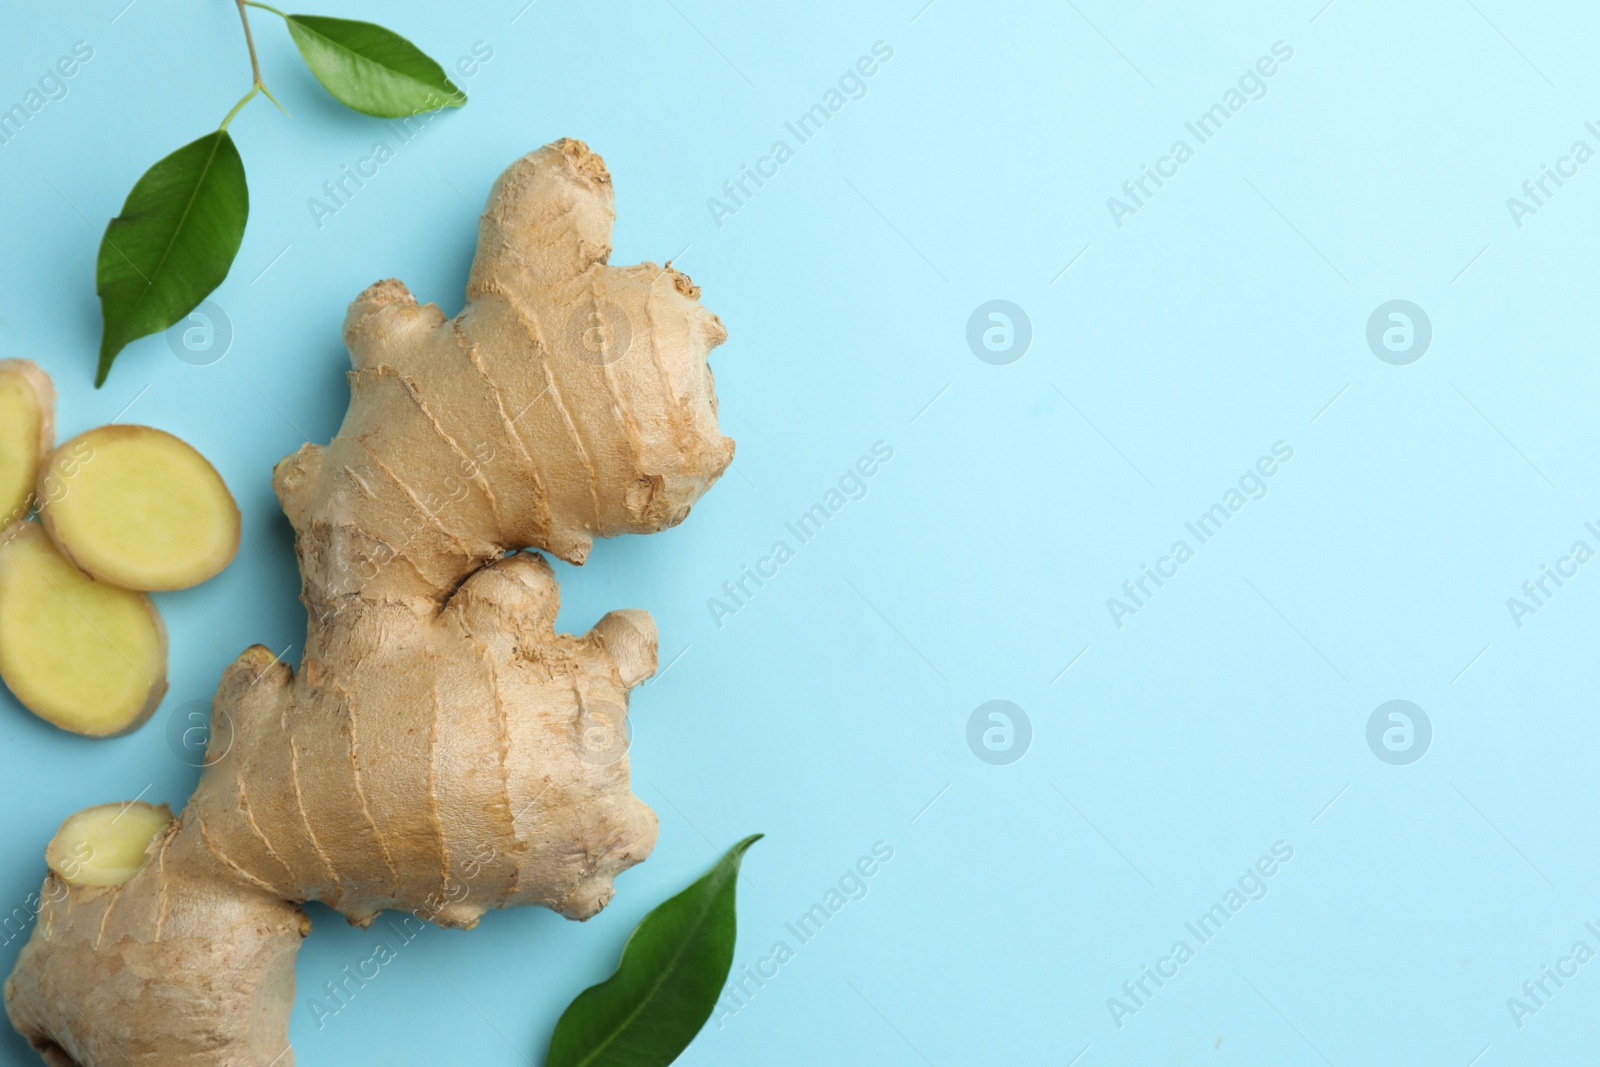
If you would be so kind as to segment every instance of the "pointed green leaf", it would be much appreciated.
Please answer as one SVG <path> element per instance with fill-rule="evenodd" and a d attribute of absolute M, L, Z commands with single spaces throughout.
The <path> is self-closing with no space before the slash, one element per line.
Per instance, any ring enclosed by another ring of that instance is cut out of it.
<path fill-rule="evenodd" d="M 732 965 L 735 941 L 735 887 L 742 855 L 763 835 L 755 834 L 738 843 L 702 878 L 646 915 L 627 941 L 617 971 L 605 981 L 582 992 L 557 1022 L 544 1067 L 665 1067 L 678 1057 L 710 1017 Z"/>
<path fill-rule="evenodd" d="M 141 177 L 127 197 L 120 215 L 109 222 L 99 249 L 96 280 L 102 309 L 103 327 L 96 386 L 102 385 L 117 354 L 131 341 L 168 328 L 188 314 L 225 279 L 241 243 L 248 216 L 248 191 L 243 163 L 228 132 L 220 130 L 197 139 L 160 160 Z"/>
<path fill-rule="evenodd" d="M 438 64 L 404 38 L 383 27 L 366 22 L 307 15 L 291 15 L 286 17 L 293 40 L 311 72 L 336 99 L 358 112 L 384 118 L 406 117 L 447 107 L 460 107 L 466 103 L 466 95 L 451 82 Z"/>

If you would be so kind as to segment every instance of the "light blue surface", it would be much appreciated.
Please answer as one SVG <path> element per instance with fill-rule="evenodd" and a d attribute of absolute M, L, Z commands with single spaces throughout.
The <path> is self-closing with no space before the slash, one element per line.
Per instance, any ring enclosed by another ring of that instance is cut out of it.
<path fill-rule="evenodd" d="M 8 107 L 80 39 L 95 56 L 0 152 L 0 355 L 38 358 L 57 378 L 62 437 L 119 415 L 180 433 L 217 462 L 246 515 L 240 559 L 207 586 L 158 599 L 172 633 L 171 695 L 133 737 L 95 743 L 55 732 L 5 699 L 1 899 L 20 905 L 42 876 L 41 847 L 66 813 L 134 794 L 181 804 L 197 775 L 168 751 L 166 725 L 246 645 L 298 646 L 304 631 L 290 537 L 267 483 L 274 460 L 335 430 L 346 401 L 339 327 L 348 300 L 391 274 L 454 313 L 474 245 L 474 215 L 499 169 L 527 150 L 569 134 L 602 152 L 617 181 L 616 263 L 675 257 L 731 332 L 712 362 L 737 465 L 678 530 L 599 545 L 585 568 L 561 567 L 564 627 L 583 630 L 611 607 L 646 607 L 659 622 L 666 673 L 634 698 L 635 790 L 661 814 L 660 845 L 601 916 L 582 927 L 535 910 L 492 915 L 472 934 L 428 929 L 320 1030 L 309 999 L 386 933 L 351 929 L 323 908 L 301 954 L 292 1034 L 299 1063 L 534 1064 L 570 997 L 609 972 L 632 924 L 746 832 L 765 831 L 741 883 L 739 966 L 757 967 L 781 939 L 794 956 L 685 1054 L 684 1065 L 1320 1064 L 1557 1065 L 1590 1063 L 1600 1027 L 1600 961 L 1588 964 L 1518 1025 L 1507 1002 L 1581 940 L 1600 951 L 1600 863 L 1594 851 L 1598 562 L 1584 567 L 1518 628 L 1506 601 L 1581 540 L 1600 550 L 1594 313 L 1600 162 L 1590 162 L 1517 226 L 1506 200 L 1593 132 L 1599 12 L 1581 3 L 1232 3 L 1203 15 L 1185 4 L 806 3 L 444 4 L 343 0 L 318 12 L 384 21 L 449 65 L 483 41 L 494 57 L 463 84 L 472 100 L 402 146 L 391 128 L 339 109 L 305 75 L 281 26 L 256 13 L 265 74 L 294 120 L 257 100 L 233 124 L 252 183 L 251 223 L 232 275 L 215 296 L 236 333 L 224 360 L 191 367 L 156 336 L 128 349 L 99 393 L 90 388 L 99 323 L 91 276 L 100 229 L 146 165 L 213 126 L 248 81 L 232 4 L 12 4 L 0 21 L 0 107 Z M 881 440 L 894 457 L 735 614 L 716 622 L 709 604 Z M 1425 308 L 1434 338 L 1420 362 L 1391 366 L 1367 347 L 1368 316 L 1394 298 Z M 1020 362 L 981 362 L 965 342 L 969 314 L 993 298 L 1025 308 L 1034 337 Z M 968 749 L 968 716 L 995 698 L 1024 708 L 1033 732 L 1025 759 L 997 767 Z M 1420 705 L 1433 725 L 1425 758 L 1392 766 L 1367 747 L 1368 717 L 1394 698 Z M 785 129 L 881 40 L 894 54 L 807 144 Z M 787 930 L 878 841 L 894 855 L 808 944 Z M 1280 442 L 1294 453 L 1206 545 L 1184 529 Z M 1279 842 L 1294 853 L 1206 945 L 1186 929 Z M 1185 129 L 1278 43 L 1293 53 L 1205 145 Z M 319 230 L 306 202 L 382 139 L 396 156 Z M 1195 554 L 1119 628 L 1106 602 L 1182 538 Z M 1118 228 L 1106 202 L 1182 138 L 1195 153 Z M 784 139 L 794 151 L 775 176 L 718 221 L 706 202 Z M 1182 939 L 1195 953 L 1142 1007 L 1121 992 Z M 30 1063 L 25 1045 L 7 1033 L 4 1059 Z"/>

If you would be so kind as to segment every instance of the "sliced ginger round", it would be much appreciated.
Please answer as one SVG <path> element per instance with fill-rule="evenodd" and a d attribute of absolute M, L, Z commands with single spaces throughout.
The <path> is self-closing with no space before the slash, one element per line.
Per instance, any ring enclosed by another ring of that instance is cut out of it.
<path fill-rule="evenodd" d="M 51 871 L 69 884 L 83 886 L 117 886 L 131 878 L 146 862 L 149 845 L 174 819 L 168 806 L 134 801 L 127 803 L 109 803 L 87 808 L 69 817 L 61 826 L 46 848 L 46 861 Z"/>
<path fill-rule="evenodd" d="M 100 581 L 134 590 L 167 591 L 191 587 L 219 573 L 235 556 L 240 538 L 240 513 L 222 478 L 202 455 L 176 436 L 149 427 L 109 425 L 85 432 L 53 451 L 39 477 L 40 517 L 52 539 L 78 567 Z"/>
<path fill-rule="evenodd" d="M 152 713 L 166 690 L 166 634 L 152 601 L 146 595 L 93 580 L 60 554 L 37 523 L 23 522 L 0 547 L 0 677 L 24 707 L 62 729 L 91 736 L 112 736 L 135 728 Z"/>
<path fill-rule="evenodd" d="M 0 530 L 26 517 L 31 507 L 40 464 L 54 444 L 54 389 L 49 377 L 31 361 L 18 359 L 0 360 Z"/>

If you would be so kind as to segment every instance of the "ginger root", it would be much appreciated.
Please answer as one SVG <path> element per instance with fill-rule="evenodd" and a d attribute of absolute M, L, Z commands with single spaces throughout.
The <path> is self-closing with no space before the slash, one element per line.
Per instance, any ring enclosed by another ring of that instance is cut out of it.
<path fill-rule="evenodd" d="M 83 571 L 100 581 L 144 592 L 187 589 L 219 573 L 234 558 L 240 539 L 240 513 L 222 478 L 199 452 L 175 436 L 150 427 L 112 424 L 90 430 L 63 444 L 48 457 L 39 472 L 40 519 L 56 546 Z"/>
<path fill-rule="evenodd" d="M 685 275 L 653 264 L 610 268 L 611 181 L 599 157 L 570 139 L 524 156 L 497 180 L 481 218 L 466 307 L 454 320 L 414 300 L 398 281 L 378 282 L 352 304 L 344 331 L 352 359 L 351 401 L 340 433 L 325 447 L 308 446 L 278 464 L 273 485 L 295 531 L 309 631 L 297 671 L 257 645 L 227 668 L 214 701 L 209 763 L 189 804 L 150 847 L 152 858 L 120 886 L 63 885 L 47 904 L 4 989 L 10 1020 L 54 1067 L 287 1067 L 294 952 L 309 926 L 295 904 L 317 899 L 361 926 L 391 907 L 448 927 L 471 927 L 487 909 L 537 903 L 582 920 L 609 902 L 615 876 L 650 854 L 658 822 L 630 790 L 624 727 L 629 692 L 656 670 L 655 625 L 643 611 L 612 611 L 583 637 L 553 632 L 559 596 L 551 567 L 528 546 L 581 562 L 595 537 L 654 532 L 677 523 L 730 462 L 734 444 L 719 433 L 707 354 L 726 334 Z"/>
<path fill-rule="evenodd" d="M 0 678 L 26 708 L 62 729 L 98 738 L 132 731 L 149 717 L 166 691 L 166 632 L 154 605 L 146 595 L 95 581 L 60 554 L 37 523 L 17 523 L 0 546 Z"/>

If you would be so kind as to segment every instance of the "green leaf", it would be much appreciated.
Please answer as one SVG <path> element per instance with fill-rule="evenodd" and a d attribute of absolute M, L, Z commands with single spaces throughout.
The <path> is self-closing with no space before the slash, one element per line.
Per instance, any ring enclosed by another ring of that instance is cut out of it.
<path fill-rule="evenodd" d="M 95 386 L 102 385 L 117 354 L 131 341 L 166 329 L 183 318 L 225 279 L 241 243 L 248 216 L 248 192 L 243 162 L 228 132 L 220 130 L 197 139 L 160 160 L 141 177 L 127 197 L 120 215 L 109 222 L 99 249 L 96 280 L 104 324 Z"/>
<path fill-rule="evenodd" d="M 307 15 L 285 16 L 291 35 L 309 70 L 336 99 L 358 112 L 382 118 L 398 118 L 466 104 L 466 95 L 451 82 L 438 64 L 404 38 L 383 27 L 366 22 Z"/>
<path fill-rule="evenodd" d="M 735 941 L 735 888 L 740 863 L 746 850 L 764 835 L 756 834 L 738 843 L 702 878 L 649 913 L 628 938 L 617 971 L 605 981 L 582 992 L 557 1022 L 544 1067 L 664 1067 L 679 1057 L 711 1015 L 732 965 Z"/>

